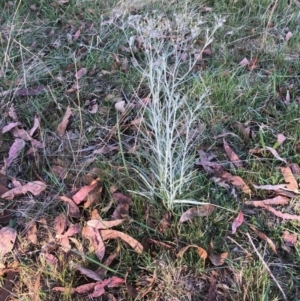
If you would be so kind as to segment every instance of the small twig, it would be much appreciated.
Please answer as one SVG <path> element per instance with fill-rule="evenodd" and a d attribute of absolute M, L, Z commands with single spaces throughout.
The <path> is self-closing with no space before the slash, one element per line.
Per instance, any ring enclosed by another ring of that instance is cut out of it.
<path fill-rule="evenodd" d="M 276 284 L 278 288 L 282 294 L 284 300 L 286 301 L 288 300 L 281 286 L 273 274 L 261 255 L 256 248 L 251 237 L 249 233 L 247 232 L 246 234 L 249 240 L 249 241 L 253 248 L 255 252 L 261 261 L 265 268 L 272 278 Z"/>

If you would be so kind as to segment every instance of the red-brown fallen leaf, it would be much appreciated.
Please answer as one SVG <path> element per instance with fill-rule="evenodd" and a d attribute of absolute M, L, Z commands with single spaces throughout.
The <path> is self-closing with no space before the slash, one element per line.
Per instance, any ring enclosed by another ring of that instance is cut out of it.
<path fill-rule="evenodd" d="M 21 124 L 20 122 L 12 122 L 14 123 L 10 123 L 2 128 L 2 134 L 3 134 L 10 131 L 14 128 Z"/>
<path fill-rule="evenodd" d="M 255 233 L 258 237 L 267 242 L 270 247 L 271 248 L 273 252 L 277 254 L 276 246 L 275 245 L 271 239 L 262 232 L 260 231 L 255 227 L 251 225 L 249 225 L 250 227 Z"/>
<path fill-rule="evenodd" d="M 5 159 L 6 163 L 6 167 L 9 167 L 14 160 L 19 156 L 19 154 L 25 146 L 25 141 L 22 139 L 15 139 L 15 140 L 10 148 L 9 153 L 9 154 L 8 158 Z"/>
<path fill-rule="evenodd" d="M 243 167 L 243 163 L 242 162 L 237 155 L 231 148 L 226 141 L 224 137 L 223 139 L 223 143 L 224 149 L 227 155 L 230 160 L 237 168 L 242 167 Z"/>
<path fill-rule="evenodd" d="M 3 259 L 6 254 L 12 251 L 17 235 L 17 231 L 15 229 L 8 227 L 2 227 L 4 228 L 0 229 L 0 268 L 4 268 L 5 267 L 3 264 Z"/>
<path fill-rule="evenodd" d="M 182 214 L 180 218 L 179 223 L 182 223 L 191 219 L 195 217 L 201 217 L 210 216 L 213 212 L 215 208 L 213 205 L 209 204 L 205 205 L 200 206 L 191 208 L 186 211 Z"/>
<path fill-rule="evenodd" d="M 34 119 L 34 124 L 32 128 L 30 129 L 28 133 L 30 137 L 32 137 L 36 130 L 39 128 L 40 124 L 40 118 L 39 116 L 35 116 Z"/>
<path fill-rule="evenodd" d="M 43 85 L 39 86 L 35 86 L 28 88 L 23 88 L 16 91 L 15 94 L 17 96 L 35 96 L 40 94 L 44 92 L 45 92 L 45 86 Z"/>
<path fill-rule="evenodd" d="M 280 184 L 276 185 L 253 185 L 255 189 L 259 189 L 271 191 L 279 191 L 281 189 L 287 189 L 287 185 L 285 184 Z"/>
<path fill-rule="evenodd" d="M 81 33 L 81 31 L 82 30 L 78 29 L 75 34 L 73 38 L 73 42 L 77 40 L 78 40 L 79 37 Z M 85 72 L 86 74 L 86 69 Z M 83 69 L 85 69 L 84 67 Z"/>
<path fill-rule="evenodd" d="M 93 290 L 97 283 L 90 283 L 86 284 L 79 286 L 74 289 L 74 293 L 75 292 L 79 294 L 85 294 L 89 293 L 92 289 Z"/>
<path fill-rule="evenodd" d="M 286 41 L 290 40 L 293 35 L 292 32 L 289 31 L 286 35 L 285 38 Z"/>
<path fill-rule="evenodd" d="M 129 206 L 132 205 L 132 198 L 123 194 L 118 192 L 114 192 L 113 194 L 113 198 L 118 205 L 117 206 L 112 215 L 112 218 L 115 219 L 122 219 L 127 217 L 129 213 Z"/>
<path fill-rule="evenodd" d="M 82 235 L 85 237 L 89 239 L 92 246 L 96 255 L 101 262 L 105 254 L 105 246 L 103 242 L 103 240 L 98 230 L 94 228 L 89 226 L 85 226 L 82 230 Z"/>
<path fill-rule="evenodd" d="M 270 199 L 261 200 L 253 201 L 245 201 L 245 205 L 248 205 L 256 207 L 263 207 L 273 205 L 287 205 L 289 202 L 289 198 L 280 195 Z"/>
<path fill-rule="evenodd" d="M 208 255 L 206 250 L 196 245 L 192 244 L 193 245 L 189 245 L 181 249 L 177 255 L 175 255 L 179 258 L 182 258 L 185 252 L 190 248 L 196 248 L 197 250 L 197 252 L 200 257 L 203 261 L 203 265 L 205 265 L 205 260 L 207 259 Z"/>
<path fill-rule="evenodd" d="M 40 181 L 32 181 L 34 182 L 29 182 L 23 186 L 23 188 L 26 192 L 30 192 L 35 196 L 37 196 L 43 191 L 47 188 L 47 185 L 44 183 Z"/>
<path fill-rule="evenodd" d="M 82 68 L 76 72 L 75 77 L 76 79 L 80 79 L 81 78 L 87 73 L 87 69 L 86 68 Z"/>
<path fill-rule="evenodd" d="M 118 244 L 117 248 L 114 253 L 110 254 L 107 258 L 103 264 L 103 266 L 100 266 L 96 271 L 97 274 L 100 275 L 105 275 L 107 272 L 108 271 L 106 267 L 109 267 L 113 261 L 120 253 L 121 249 L 120 244 Z"/>
<path fill-rule="evenodd" d="M 238 214 L 238 215 L 232 224 L 232 234 L 235 234 L 238 227 L 241 226 L 244 221 L 244 216 L 241 210 Z"/>
<path fill-rule="evenodd" d="M 54 226 L 53 226 L 56 236 L 60 236 L 66 230 L 68 221 L 66 215 L 63 213 L 59 214 L 61 215 L 56 216 L 56 218 L 54 220 Z"/>
<path fill-rule="evenodd" d="M 283 143 L 287 138 L 282 134 L 278 134 L 277 137 L 277 142 L 279 146 L 283 144 Z"/>
<path fill-rule="evenodd" d="M 105 292 L 105 287 L 116 287 L 121 285 L 125 283 L 125 280 L 115 276 L 112 277 L 107 279 L 106 279 L 101 282 L 97 282 L 96 286 L 94 288 L 94 292 L 88 296 L 91 298 L 96 298 L 102 296 Z"/>
<path fill-rule="evenodd" d="M 283 235 L 282 236 L 282 237 L 284 241 L 286 246 L 290 247 L 295 246 L 295 245 L 297 241 L 298 235 L 295 233 L 291 233 L 288 231 L 284 231 Z"/>
<path fill-rule="evenodd" d="M 223 265 L 228 256 L 228 252 L 222 252 L 224 253 L 215 254 L 217 253 L 211 254 L 210 253 L 209 258 L 213 265 L 215 266 L 219 266 Z"/>
<path fill-rule="evenodd" d="M 81 232 L 82 229 L 79 223 L 75 224 L 70 224 L 67 231 L 61 236 L 63 237 L 70 237 Z"/>
<path fill-rule="evenodd" d="M 100 229 L 106 229 L 117 226 L 125 221 L 125 219 L 121 219 L 109 221 L 99 220 L 93 219 L 95 220 L 91 220 L 87 221 L 87 225 L 99 230 Z"/>
<path fill-rule="evenodd" d="M 27 131 L 23 129 L 18 127 L 14 127 L 11 132 L 12 132 L 12 133 L 15 138 L 19 138 L 24 140 L 26 141 L 30 141 L 31 139 L 31 138 L 27 132 Z"/>
<path fill-rule="evenodd" d="M 137 240 L 126 234 L 119 231 L 113 230 L 100 230 L 100 233 L 103 240 L 104 241 L 106 240 L 119 238 L 126 242 L 128 244 L 139 254 L 141 254 L 143 251 L 143 247 Z"/>
<path fill-rule="evenodd" d="M 225 171 L 219 177 L 237 188 L 241 190 L 246 194 L 251 194 L 251 190 L 247 184 L 246 184 L 242 178 L 238 176 L 234 176 L 229 173 Z"/>
<path fill-rule="evenodd" d="M 258 58 L 254 58 L 252 59 L 251 59 L 248 65 L 248 70 L 252 71 L 253 70 L 257 69 L 258 67 Z"/>
<path fill-rule="evenodd" d="M 278 211 L 273 208 L 269 206 L 267 206 L 263 207 L 274 214 L 274 215 L 283 219 L 290 220 L 295 220 L 300 221 L 300 216 L 298 215 L 294 215 L 286 213 L 282 213 L 281 211 Z"/>
<path fill-rule="evenodd" d="M 166 212 L 160 222 L 158 226 L 159 231 L 162 233 L 164 233 L 171 225 L 171 216 L 170 212 Z"/>
<path fill-rule="evenodd" d="M 96 180 L 94 180 L 90 185 L 82 187 L 72 198 L 73 200 L 77 205 L 81 203 L 94 188 L 97 187 L 97 186 L 99 182 Z"/>
<path fill-rule="evenodd" d="M 67 168 L 62 167 L 58 165 L 52 165 L 51 167 L 51 171 L 56 177 L 60 179 L 64 179 L 67 175 L 68 171 L 67 172 Z"/>
<path fill-rule="evenodd" d="M 81 216 L 80 211 L 78 207 L 74 202 L 73 200 L 65 196 L 60 196 L 59 199 L 67 203 L 68 205 L 68 214 L 70 217 L 79 218 Z"/>
<path fill-rule="evenodd" d="M 3 279 L 2 279 L 1 283 L 0 292 L 0 300 L 9 300 L 13 290 L 13 287 L 15 283 L 15 279 L 17 275 L 17 272 L 12 270 L 7 270 L 9 271 L 5 272 L 5 277 L 4 277 L 1 275 Z"/>
<path fill-rule="evenodd" d="M 280 167 L 280 170 L 284 178 L 286 183 L 287 183 L 287 189 L 293 191 L 297 191 L 298 189 L 298 184 L 292 172 L 290 167 Z"/>
<path fill-rule="evenodd" d="M 57 127 L 57 133 L 61 138 L 64 135 L 69 121 L 70 116 L 72 115 L 72 111 L 70 107 L 68 106 L 67 108 L 64 116 L 62 122 L 59 123 Z"/>
<path fill-rule="evenodd" d="M 13 199 L 17 196 L 25 194 L 28 192 L 32 192 L 31 193 L 36 196 L 40 194 L 40 192 L 41 192 L 46 189 L 47 185 L 40 181 L 33 181 L 35 182 L 30 182 L 21 187 L 17 187 L 10 190 L 3 194 L 1 197 L 8 200 L 12 200 Z"/>
<path fill-rule="evenodd" d="M 71 264 L 72 268 L 73 268 L 79 271 L 79 272 L 87 277 L 96 281 L 101 281 L 102 279 L 97 273 L 89 269 L 83 267 L 77 264 L 73 263 Z"/>
<path fill-rule="evenodd" d="M 35 222 L 29 222 L 29 224 L 27 224 L 27 229 L 26 236 L 29 241 L 34 244 L 37 244 L 37 226 Z"/>
<path fill-rule="evenodd" d="M 287 163 L 286 159 L 280 157 L 276 150 L 274 148 L 266 146 L 266 150 L 267 149 L 272 153 L 274 157 L 280 161 L 281 161 L 287 164 Z"/>
<path fill-rule="evenodd" d="M 243 58 L 243 60 L 239 62 L 239 65 L 242 66 L 246 66 L 250 63 L 248 59 L 247 58 Z"/>
<path fill-rule="evenodd" d="M 51 266 L 55 266 L 58 262 L 58 258 L 52 254 L 48 253 L 43 253 L 43 255 L 48 264 L 53 265 Z"/>

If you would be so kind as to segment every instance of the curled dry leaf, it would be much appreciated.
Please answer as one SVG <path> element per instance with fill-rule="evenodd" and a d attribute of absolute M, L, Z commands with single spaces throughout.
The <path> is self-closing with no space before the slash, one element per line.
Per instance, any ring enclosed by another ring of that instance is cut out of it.
<path fill-rule="evenodd" d="M 97 187 L 98 183 L 98 181 L 97 180 L 93 180 L 91 184 L 83 187 L 72 197 L 73 200 L 77 205 L 81 203 L 93 189 Z"/>
<path fill-rule="evenodd" d="M 255 233 L 258 237 L 267 242 L 269 246 L 272 250 L 273 252 L 277 254 L 276 246 L 275 245 L 271 239 L 266 235 L 262 232 L 260 231 L 255 227 L 251 225 L 249 225 L 250 227 Z"/>
<path fill-rule="evenodd" d="M 251 190 L 247 184 L 246 184 L 242 178 L 238 176 L 234 176 L 229 173 L 225 171 L 220 176 L 220 178 L 224 180 L 228 183 L 234 186 L 238 189 L 240 190 L 246 194 L 251 194 Z"/>
<path fill-rule="evenodd" d="M 80 215 L 80 211 L 78 207 L 73 200 L 65 196 L 60 196 L 59 199 L 67 203 L 68 205 L 68 215 L 71 217 L 78 218 L 82 215 Z"/>
<path fill-rule="evenodd" d="M 283 143 L 287 138 L 282 134 L 278 134 L 277 137 L 277 142 L 279 146 L 283 144 Z"/>
<path fill-rule="evenodd" d="M 87 223 L 87 225 L 99 230 L 100 229 L 106 229 L 117 226 L 125 221 L 123 220 L 125 219 L 121 219 L 109 221 L 98 220 L 94 219 L 95 220 L 89 220 Z"/>
<path fill-rule="evenodd" d="M 206 258 L 207 260 L 208 255 L 205 249 L 202 248 L 196 245 L 192 244 L 193 245 L 189 245 L 181 249 L 177 255 L 175 255 L 179 258 L 182 258 L 185 252 L 190 248 L 196 248 L 197 250 L 197 252 L 200 257 L 203 261 L 204 265 L 205 263 Z"/>
<path fill-rule="evenodd" d="M 35 116 L 34 119 L 34 124 L 32 128 L 30 129 L 28 133 L 30 137 L 32 137 L 36 130 L 39 128 L 40 124 L 40 120 L 39 116 Z"/>
<path fill-rule="evenodd" d="M 269 206 L 265 206 L 265 210 L 266 209 L 272 213 L 276 216 L 282 218 L 282 219 L 291 220 L 296 220 L 300 222 L 300 216 L 298 215 L 294 215 L 286 213 L 282 213 L 281 211 L 276 210 L 273 208 Z"/>
<path fill-rule="evenodd" d="M 100 230 L 101 235 L 103 240 L 105 241 L 106 240 L 119 238 L 126 242 L 128 244 L 139 254 L 141 254 L 143 251 L 143 246 L 136 240 L 130 236 L 119 231 L 111 230 Z"/>
<path fill-rule="evenodd" d="M 125 106 L 125 101 L 119 101 L 115 104 L 115 108 L 118 112 L 123 113 L 126 111 Z"/>
<path fill-rule="evenodd" d="M 298 237 L 296 233 L 291 233 L 288 231 L 284 231 L 283 235 L 282 236 L 282 237 L 284 241 L 286 246 L 291 247 L 295 246 Z"/>
<path fill-rule="evenodd" d="M 20 122 L 12 122 L 14 123 L 10 123 L 2 128 L 2 134 L 3 134 L 10 131 L 14 128 L 20 125 Z"/>
<path fill-rule="evenodd" d="M 224 137 L 223 139 L 223 143 L 224 149 L 228 157 L 233 164 L 238 168 L 243 166 L 242 162 L 237 155 L 231 148 L 226 141 Z"/>
<path fill-rule="evenodd" d="M 209 257 L 210 260 L 214 266 L 219 266 L 223 265 L 228 256 L 228 252 L 223 252 L 225 253 L 215 254 L 210 254 Z"/>
<path fill-rule="evenodd" d="M 186 211 L 182 214 L 180 218 L 179 223 L 182 223 L 186 221 L 190 220 L 195 217 L 200 217 L 210 216 L 213 212 L 215 208 L 213 205 L 209 204 L 205 205 L 200 206 L 191 208 Z"/>
<path fill-rule="evenodd" d="M 27 224 L 27 229 L 26 236 L 29 241 L 33 244 L 37 244 L 37 226 L 35 222 L 29 222 L 29 224 Z"/>
<path fill-rule="evenodd" d="M 89 226 L 85 226 L 82 230 L 82 235 L 88 239 L 89 239 L 95 253 L 99 260 L 102 261 L 103 258 L 105 254 L 105 246 L 101 237 L 98 230 L 94 228 Z"/>
<path fill-rule="evenodd" d="M 91 298 L 96 298 L 102 296 L 105 292 L 105 287 L 117 287 L 125 283 L 125 280 L 115 276 L 112 277 L 107 279 L 106 279 L 101 282 L 97 282 L 95 287 L 94 288 L 94 292 L 88 296 Z"/>
<path fill-rule="evenodd" d="M 20 153 L 23 149 L 25 146 L 25 141 L 22 139 L 15 139 L 15 140 L 10 148 L 9 153 L 9 154 L 8 158 L 5 159 L 6 163 L 6 167 L 9 167 L 14 160 L 18 157 Z"/>
<path fill-rule="evenodd" d="M 232 224 L 232 234 L 235 234 L 238 227 L 241 226 L 244 221 L 244 216 L 242 212 L 243 211 L 240 211 Z"/>
<path fill-rule="evenodd" d="M 80 79 L 81 78 L 87 73 L 87 69 L 86 68 L 82 68 L 76 72 L 75 77 L 76 79 Z M 79 29 L 79 33 L 80 35 L 80 31 Z M 76 35 L 77 34 L 75 34 L 74 39 Z"/>
<path fill-rule="evenodd" d="M 266 150 L 267 148 L 273 155 L 276 159 L 283 162 L 287 164 L 287 163 L 286 159 L 280 157 L 276 150 L 274 148 L 266 146 Z"/>
<path fill-rule="evenodd" d="M 57 129 L 57 133 L 61 138 L 64 135 L 69 121 L 70 116 L 72 115 L 72 111 L 70 107 L 68 106 L 67 108 L 64 116 L 62 122 L 58 124 Z"/>
<path fill-rule="evenodd" d="M 17 196 L 25 194 L 28 192 L 30 192 L 34 195 L 36 196 L 46 189 L 47 185 L 40 181 L 33 181 L 35 182 L 30 182 L 21 187 L 17 187 L 10 190 L 3 194 L 1 197 L 8 200 L 12 200 L 13 199 Z"/>
<path fill-rule="evenodd" d="M 4 268 L 3 259 L 6 254 L 12 251 L 17 235 L 17 233 L 15 229 L 8 227 L 2 227 L 4 228 L 0 229 L 0 268 Z"/>
<path fill-rule="evenodd" d="M 243 60 L 239 62 L 239 65 L 242 66 L 246 66 L 250 63 L 248 59 L 247 58 L 243 58 Z"/>
<path fill-rule="evenodd" d="M 284 178 L 287 185 L 286 184 L 288 190 L 293 191 L 298 191 L 298 184 L 294 176 L 290 167 L 280 167 L 280 170 Z"/>
<path fill-rule="evenodd" d="M 59 214 L 54 220 L 54 228 L 56 235 L 56 236 L 60 236 L 64 232 L 67 227 L 67 223 L 68 221 L 66 215 L 63 213 Z"/>
<path fill-rule="evenodd" d="M 289 202 L 289 198 L 280 195 L 271 199 L 259 200 L 245 201 L 245 205 L 248 205 L 256 207 L 263 207 L 263 208 L 267 206 L 278 205 L 287 205 Z"/>
<path fill-rule="evenodd" d="M 89 269 L 83 267 L 77 264 L 73 263 L 71 265 L 72 269 L 73 268 L 79 271 L 79 272 L 87 277 L 96 281 L 101 281 L 102 279 L 97 273 Z"/>
<path fill-rule="evenodd" d="M 53 266 L 57 265 L 58 261 L 58 258 L 52 254 L 48 253 L 42 253 L 42 255 L 43 255 L 45 259 L 48 264 Z"/>
<path fill-rule="evenodd" d="M 285 38 L 286 41 L 290 40 L 293 35 L 292 32 L 289 31 L 286 35 Z"/>

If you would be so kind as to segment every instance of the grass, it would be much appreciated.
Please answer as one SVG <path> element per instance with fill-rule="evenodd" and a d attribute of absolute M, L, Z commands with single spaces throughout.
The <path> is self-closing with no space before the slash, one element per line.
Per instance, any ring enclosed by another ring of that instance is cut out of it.
<path fill-rule="evenodd" d="M 90 208 L 81 208 L 81 217 L 72 221 L 84 226 L 94 208 L 105 219 L 110 219 L 113 209 L 103 210 L 111 200 L 113 188 L 133 197 L 133 204 L 129 211 L 129 221 L 117 229 L 143 242 L 147 250 L 140 256 L 122 243 L 120 253 L 110 267 L 119 277 L 126 278 L 126 287 L 108 289 L 118 299 L 135 300 L 128 284 L 139 287 L 139 296 L 144 300 L 285 300 L 300 300 L 299 283 L 300 242 L 288 251 L 284 249 L 282 235 L 285 230 L 300 235 L 297 221 L 282 220 L 263 210 L 244 206 L 244 199 L 272 197 L 268 193 L 254 190 L 251 185 L 282 184 L 283 178 L 277 167 L 285 165 L 266 152 L 254 154 L 248 150 L 272 146 L 290 163 L 300 164 L 299 149 L 299 102 L 300 98 L 299 73 L 300 22 L 298 2 L 253 0 L 249 1 L 186 1 L 169 4 L 153 1 L 119 2 L 70 0 L 62 5 L 59 1 L 7 2 L 1 14 L 0 59 L 0 97 L 1 116 L 0 123 L 2 127 L 12 121 L 7 113 L 13 105 L 24 128 L 31 128 L 36 113 L 41 117 L 41 127 L 35 138 L 47 145 L 34 156 L 25 155 L 29 145 L 7 171 L 8 183 L 12 176 L 24 182 L 37 181 L 37 174 L 48 184 L 47 193 L 37 197 L 26 195 L 12 201 L 0 200 L 1 210 L 7 209 L 13 216 L 6 222 L 1 222 L 1 226 L 13 226 L 18 232 L 18 241 L 13 252 L 6 256 L 6 264 L 20 266 L 10 300 L 32 300 L 34 291 L 36 300 L 86 300 L 87 296 L 51 291 L 54 286 L 73 287 L 89 282 L 69 265 L 72 261 L 94 270 L 98 268 L 98 259 L 88 248 L 88 241 L 79 235 L 75 236 L 83 248 L 82 257 L 72 252 L 66 254 L 58 247 L 50 253 L 58 258 L 58 265 L 53 266 L 45 261 L 42 249 L 45 244 L 56 239 L 53 224 L 55 216 L 69 209 L 57 199 L 57 195 L 70 195 L 73 188 L 84 186 L 86 173 L 97 167 L 103 190 L 101 199 Z M 241 176 L 253 191 L 251 196 L 216 185 L 208 175 L 196 166 L 198 148 L 215 155 L 217 160 L 232 174 Z M 218 205 L 213 214 L 179 224 L 181 213 L 194 205 L 183 203 L 187 200 Z M 226 263 L 216 268 L 208 259 L 203 263 L 195 249 L 188 250 L 182 258 L 175 257 L 179 250 L 191 243 L 217 254 L 228 252 Z M 269 237 L 277 246 L 277 254 L 244 223 L 235 235 L 231 235 L 231 225 L 239 210 L 244 212 L 245 220 Z M 225 139 L 244 163 L 244 169 L 234 169 L 224 153 L 222 139 L 217 136 L 231 132 Z M 29 243 L 25 233 L 25 223 L 46 218 L 48 229 L 38 222 L 38 244 Z M 64 138 L 57 137 L 56 128 L 62 119 L 67 105 L 74 110 Z M 0 159 L 6 157 L 14 138 L 8 133 L 0 135 Z M 17 90 L 42 85 L 46 88 L 40 95 L 18 96 Z M 280 211 L 299 215 L 298 196 L 285 207 L 277 206 Z M 250 128 L 257 137 L 247 139 L 236 126 L 237 122 Z M 251 70 L 238 64 L 245 57 L 250 61 L 258 57 L 257 68 Z M 64 180 L 57 177 L 51 169 L 55 164 L 68 170 Z M 112 240 L 107 242 L 107 256 L 115 251 L 119 242 Z M 121 114 L 114 107 L 119 100 L 125 101 L 127 111 Z M 74 74 L 84 66 L 88 74 L 76 81 Z M 95 99 L 98 106 L 97 114 L 89 113 L 89 103 Z M 164 229 L 161 222 L 167 211 L 172 219 Z M 278 133 L 288 138 L 281 146 L 276 145 Z M 197 61 L 196 56 L 208 47 L 212 54 L 202 53 L 204 59 Z M 146 242 L 149 238 L 173 246 L 169 249 L 157 243 Z M 94 154 L 94 150 L 106 146 L 107 152 Z M 68 92 L 76 83 L 80 86 L 80 91 Z M 131 123 L 142 117 L 144 122 L 135 126 Z M 140 105 L 148 96 L 152 101 L 147 105 Z M 215 291 L 216 298 L 209 299 L 209 291 Z M 218 27 L 216 21 L 225 18 L 225 23 Z M 285 40 L 288 32 L 294 34 L 290 40 Z M 181 56 L 175 56 L 175 47 L 179 48 Z M 80 28 L 78 39 L 74 41 L 74 36 Z M 153 36 L 170 34 L 163 38 Z M 270 269 L 275 281 L 265 267 Z"/>

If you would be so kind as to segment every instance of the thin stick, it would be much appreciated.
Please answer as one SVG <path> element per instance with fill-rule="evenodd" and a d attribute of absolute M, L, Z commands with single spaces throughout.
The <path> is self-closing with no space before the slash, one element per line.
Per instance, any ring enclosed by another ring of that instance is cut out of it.
<path fill-rule="evenodd" d="M 270 275 L 276 284 L 282 294 L 283 297 L 285 301 L 287 301 L 288 300 L 282 288 L 278 282 L 268 266 L 261 255 L 256 248 L 251 237 L 248 232 L 246 234 L 255 252 L 263 264 L 267 271 Z"/>

